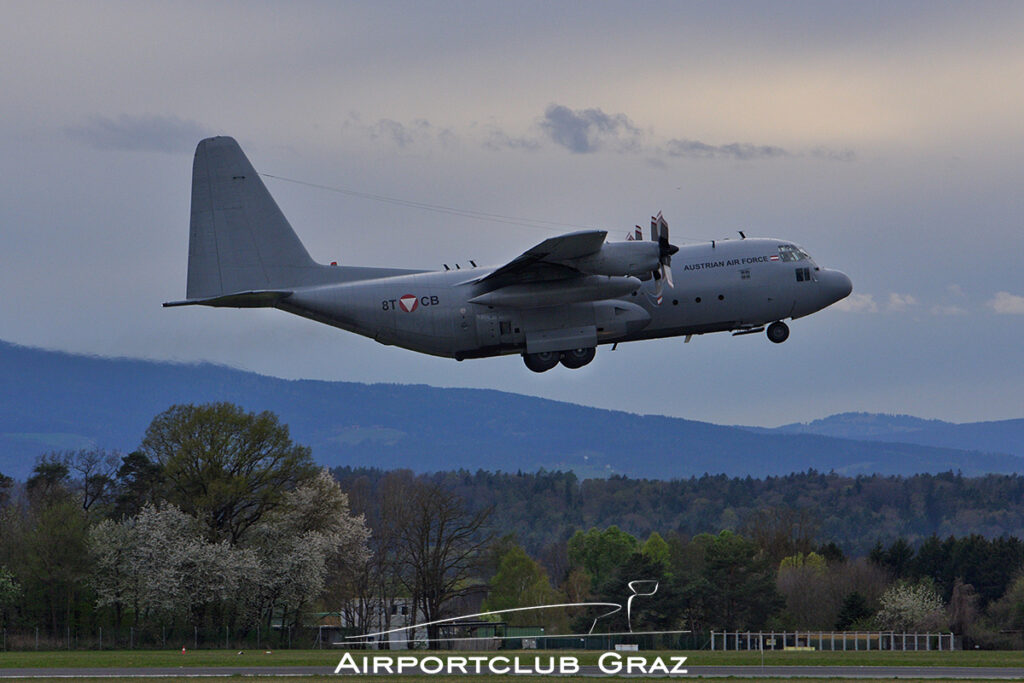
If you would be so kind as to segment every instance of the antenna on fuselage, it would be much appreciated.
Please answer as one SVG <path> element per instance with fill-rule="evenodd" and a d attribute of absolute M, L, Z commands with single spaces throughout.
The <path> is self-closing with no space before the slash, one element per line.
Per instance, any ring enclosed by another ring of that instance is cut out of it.
<path fill-rule="evenodd" d="M 740 230 L 738 231 L 741 237 L 741 239 L 746 239 L 746 237 L 744 233 L 744 231 Z"/>

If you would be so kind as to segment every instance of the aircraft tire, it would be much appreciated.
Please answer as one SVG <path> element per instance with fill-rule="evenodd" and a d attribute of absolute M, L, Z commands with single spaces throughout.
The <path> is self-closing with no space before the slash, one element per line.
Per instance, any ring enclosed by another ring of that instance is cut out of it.
<path fill-rule="evenodd" d="M 543 352 L 541 353 L 524 353 L 522 357 L 526 365 L 531 371 L 539 373 L 549 370 L 557 365 L 560 359 L 560 354 L 555 352 Z"/>
<path fill-rule="evenodd" d="M 596 350 L 593 346 L 586 348 L 581 348 L 563 352 L 561 356 L 561 364 L 567 368 L 577 369 L 589 364 L 594 358 L 596 354 Z"/>
<path fill-rule="evenodd" d="M 768 326 L 766 333 L 767 336 L 770 341 L 777 344 L 781 343 L 787 340 L 789 336 L 789 327 L 783 322 L 777 321 Z"/>

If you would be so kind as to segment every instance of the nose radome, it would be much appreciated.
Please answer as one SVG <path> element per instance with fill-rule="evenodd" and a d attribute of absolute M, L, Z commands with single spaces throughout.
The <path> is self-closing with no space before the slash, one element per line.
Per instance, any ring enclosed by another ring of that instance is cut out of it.
<path fill-rule="evenodd" d="M 835 303 L 848 296 L 852 291 L 852 281 L 846 274 L 840 271 L 830 270 L 822 270 L 819 275 L 819 280 L 831 299 L 831 303 Z"/>

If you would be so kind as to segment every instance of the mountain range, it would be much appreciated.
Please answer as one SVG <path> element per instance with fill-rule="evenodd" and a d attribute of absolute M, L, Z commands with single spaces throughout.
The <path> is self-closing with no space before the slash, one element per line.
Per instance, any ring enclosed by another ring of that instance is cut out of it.
<path fill-rule="evenodd" d="M 618 475 L 663 479 L 715 474 L 761 477 L 816 469 L 847 474 L 908 474 L 956 470 L 969 474 L 1024 472 L 1024 420 L 959 424 L 901 416 L 849 413 L 807 423 L 768 428 L 725 426 L 676 418 L 612 411 L 493 390 L 440 388 L 426 386 L 279 379 L 212 364 L 184 364 L 75 355 L 0 342 L 0 472 L 21 480 L 29 476 L 37 458 L 46 452 L 92 448 L 129 452 L 138 446 L 152 418 L 175 403 L 234 402 L 251 411 L 272 410 L 290 429 L 293 440 L 312 447 L 314 459 L 325 466 L 353 465 L 433 471 L 465 469 L 499 471 L 573 470 L 581 477 Z"/>

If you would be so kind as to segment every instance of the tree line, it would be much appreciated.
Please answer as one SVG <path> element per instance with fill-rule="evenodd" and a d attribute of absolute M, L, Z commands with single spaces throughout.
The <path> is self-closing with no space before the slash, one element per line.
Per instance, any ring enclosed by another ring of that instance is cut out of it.
<path fill-rule="evenodd" d="M 866 630 L 953 630 L 981 647 L 1012 646 L 1024 628 L 1024 544 L 1013 532 L 1024 480 L 1015 476 L 965 478 L 957 474 L 852 478 L 814 472 L 758 480 L 710 476 L 669 482 L 615 478 L 579 481 L 572 473 L 411 472 L 340 468 L 330 473 L 314 465 L 309 449 L 293 443 L 276 416 L 222 404 L 174 406 L 154 418 L 137 450 L 126 455 L 93 450 L 45 454 L 24 483 L 0 476 L 0 624 L 5 628 L 41 627 L 51 635 L 80 630 L 137 628 L 182 633 L 197 629 L 278 635 L 332 613 L 354 634 L 391 628 L 399 605 L 411 605 L 414 621 L 430 621 L 467 612 L 470 596 L 485 596 L 482 609 L 496 610 L 574 602 L 616 602 L 636 593 L 629 624 L 623 612 L 601 622 L 603 630 Z M 503 618 L 510 625 L 544 627 L 549 634 L 588 631 L 594 615 L 578 609 L 520 611 Z M 444 630 L 432 625 L 416 638 L 439 647 Z"/>
<path fill-rule="evenodd" d="M 1024 538 L 1024 474 L 967 477 L 953 472 L 909 476 L 860 475 L 855 477 L 811 471 L 761 478 L 710 475 L 672 480 L 633 479 L 621 476 L 580 480 L 573 472 L 470 472 L 465 470 L 434 473 L 426 478 L 462 496 L 471 506 L 494 505 L 496 527 L 513 532 L 528 551 L 539 554 L 552 541 L 570 536 L 574 530 L 615 525 L 636 536 L 645 537 L 653 531 L 674 531 L 687 536 L 724 529 L 745 533 L 762 510 L 785 509 L 809 511 L 805 521 L 816 536 L 838 544 L 849 554 L 867 555 L 879 540 L 887 544 L 901 537 L 915 545 L 934 535 L 943 538 L 978 534 L 987 538 L 1010 536 Z M 380 469 L 343 467 L 332 470 L 340 482 L 362 477 L 370 482 L 386 474 Z"/>
<path fill-rule="evenodd" d="M 839 490 L 851 498 L 858 487 L 866 496 L 893 496 L 888 505 L 898 510 L 905 499 L 925 505 L 920 493 L 942 481 L 975 497 L 979 490 L 1012 490 L 1019 477 L 985 477 L 973 480 L 954 475 L 920 476 L 901 481 L 911 490 L 893 494 L 900 477 L 845 478 L 813 472 L 765 481 L 709 477 L 667 482 L 620 479 L 578 481 L 572 473 L 544 472 L 529 474 L 446 472 L 415 476 L 409 471 L 339 468 L 333 472 L 376 534 L 375 509 L 382 499 L 378 492 L 407 477 L 429 482 L 462 497 L 472 509 L 489 508 L 496 535 L 479 574 L 491 587 L 486 606 L 495 609 L 591 600 L 621 603 L 632 591 L 627 584 L 637 580 L 658 583 L 656 596 L 634 601 L 632 624 L 607 622 L 608 629 L 659 630 L 687 629 L 701 634 L 713 629 L 953 631 L 966 637 L 967 647 L 1018 647 L 1024 611 L 1024 542 L 1012 535 L 988 538 L 976 533 L 959 536 L 896 537 L 886 544 L 876 539 L 868 551 L 859 553 L 823 532 L 822 515 L 803 505 L 816 500 L 815 491 Z M 589 629 L 589 618 L 566 611 L 552 615 L 526 612 L 506 617 L 510 624 L 544 626 L 548 633 Z M 714 491 L 730 491 L 718 505 L 732 514 L 710 515 L 714 521 L 702 523 L 686 517 L 688 510 L 706 511 Z M 727 505 L 759 489 L 773 492 L 772 505 L 733 507 Z M 657 509 L 641 496 L 645 491 L 666 507 Z M 838 513 L 826 507 L 826 519 Z M 953 509 L 963 503 L 945 501 Z"/>

